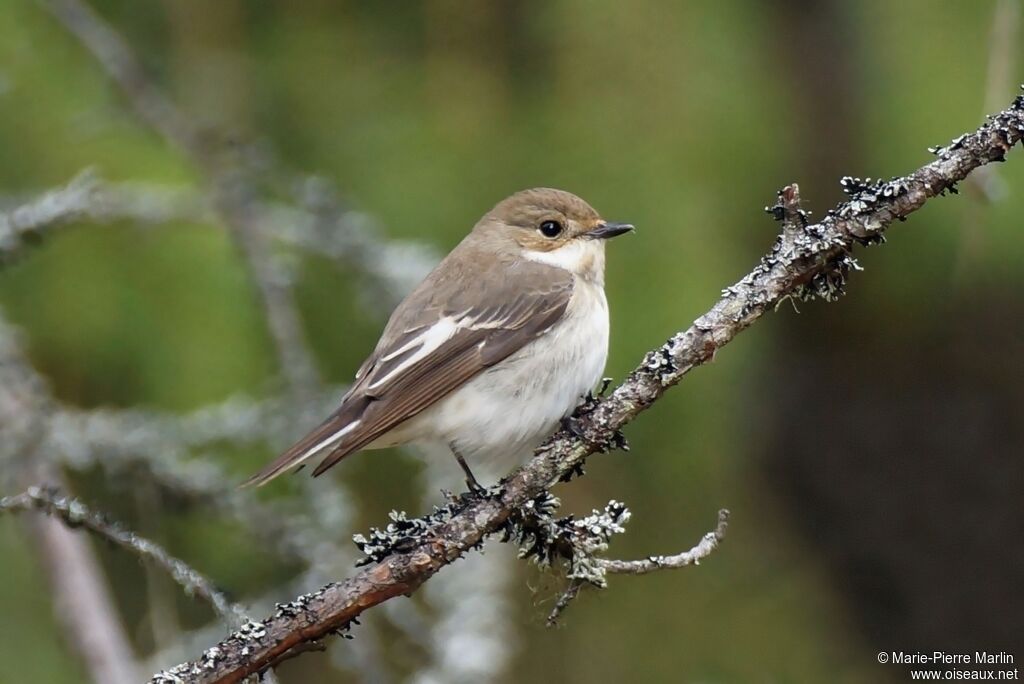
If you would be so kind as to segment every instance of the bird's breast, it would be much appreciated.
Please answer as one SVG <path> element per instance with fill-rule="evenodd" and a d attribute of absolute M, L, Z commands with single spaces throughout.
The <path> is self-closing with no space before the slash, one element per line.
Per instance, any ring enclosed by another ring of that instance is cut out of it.
<path fill-rule="evenodd" d="M 475 378 L 437 404 L 424 418 L 429 420 L 439 439 L 455 443 L 466 458 L 494 455 L 523 456 L 553 430 L 560 420 L 571 413 L 587 392 L 592 389 L 602 376 L 608 352 L 609 320 L 607 303 L 602 287 L 579 279 L 562 319 L 544 334 Z"/>

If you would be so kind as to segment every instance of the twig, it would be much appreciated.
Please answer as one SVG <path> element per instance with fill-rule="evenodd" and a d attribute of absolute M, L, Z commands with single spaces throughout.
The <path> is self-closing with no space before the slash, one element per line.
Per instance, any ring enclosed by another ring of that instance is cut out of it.
<path fill-rule="evenodd" d="M 58 521 L 47 518 L 32 522 L 30 537 L 49 582 L 55 615 L 68 641 L 77 652 L 92 680 L 112 684 L 129 684 L 137 680 L 139 668 L 102 569 L 88 540 L 72 534 Z M 39 456 L 38 447 L 49 431 L 48 418 L 54 405 L 43 379 L 28 365 L 19 348 L 16 331 L 8 325 L 0 314 L 0 461 L 5 466 L 0 473 L 10 483 L 30 482 L 44 477 L 51 481 L 61 481 L 63 475 L 54 464 Z"/>
<path fill-rule="evenodd" d="M 140 117 L 174 146 L 186 150 L 189 154 L 204 155 L 202 140 L 186 118 L 160 90 L 156 88 L 148 78 L 141 64 L 124 39 L 105 22 L 88 4 L 74 0 L 38 0 L 41 5 L 55 17 L 84 44 L 128 98 Z"/>
<path fill-rule="evenodd" d="M 1005 154 L 1024 136 L 1024 97 L 1018 97 L 1010 107 L 994 116 L 975 132 L 958 137 L 949 146 L 935 150 L 938 159 L 906 176 L 884 183 L 847 178 L 842 182 L 851 199 L 832 210 L 820 222 L 795 230 L 784 230 L 769 253 L 746 277 L 724 291 L 721 299 L 705 314 L 648 355 L 615 391 L 578 418 L 571 433 L 563 430 L 548 439 L 531 461 L 485 495 L 455 502 L 415 524 L 407 546 L 344 580 L 298 598 L 261 622 L 258 630 L 232 634 L 195 661 L 169 671 L 197 682 L 234 682 L 262 670 L 293 649 L 349 627 L 362 612 L 389 599 L 410 594 L 434 574 L 501 528 L 515 511 L 580 467 L 591 453 L 614 448 L 618 432 L 693 369 L 713 359 L 716 352 L 787 296 L 834 298 L 841 295 L 847 272 L 856 267 L 849 253 L 855 246 L 880 242 L 886 227 L 922 207 L 929 199 L 951 190 L 977 167 L 1005 159 Z"/>
<path fill-rule="evenodd" d="M 28 528 L 32 543 L 37 549 L 38 561 L 48 577 L 53 611 L 66 639 L 81 659 L 91 680 L 98 684 L 132 684 L 140 680 L 140 668 L 117 611 L 116 603 L 101 566 L 88 538 L 75 534 L 58 520 L 48 517 L 31 521 Z"/>
<path fill-rule="evenodd" d="M 697 565 L 714 551 L 722 541 L 726 533 L 729 519 L 729 510 L 723 509 L 718 512 L 718 521 L 715 529 L 704 535 L 700 541 L 691 550 L 668 556 L 652 556 L 646 559 L 629 561 L 606 559 L 597 559 L 597 563 L 607 572 L 617 574 L 630 574 L 639 575 L 665 569 L 676 569 L 692 565 Z"/>
<path fill-rule="evenodd" d="M 0 499 L 0 513 L 39 510 L 59 519 L 70 528 L 81 527 L 160 566 L 190 595 L 197 596 L 209 603 L 221 618 L 234 627 L 244 624 L 248 619 L 242 607 L 228 600 L 206 577 L 166 551 L 163 547 L 126 529 L 100 515 L 78 500 L 64 496 L 57 490 L 33 485 L 22 493 Z"/>
<path fill-rule="evenodd" d="M 572 602 L 576 599 L 584 584 L 583 582 L 576 580 L 572 580 L 566 590 L 562 592 L 551 611 L 546 621 L 546 627 L 554 627 L 564 612 Z"/>
<path fill-rule="evenodd" d="M 87 168 L 62 187 L 50 190 L 31 200 L 5 211 L 0 211 L 0 259 L 11 258 L 28 240 L 36 241 L 53 227 L 79 220 L 108 221 L 127 218 L 144 223 L 154 223 L 172 220 L 199 220 L 205 214 L 205 206 L 196 193 L 185 190 L 135 184 L 108 184 L 101 181 L 94 170 Z"/>
<path fill-rule="evenodd" d="M 378 313 L 382 298 L 395 303 L 414 287 L 439 260 L 438 254 L 419 242 L 384 239 L 371 217 L 359 211 L 338 209 L 324 182 L 312 177 L 304 180 L 299 206 L 262 199 L 255 207 L 256 226 L 274 245 L 324 257 L 335 267 L 347 273 L 355 271 L 373 291 L 366 298 Z M 126 221 L 140 227 L 174 222 L 208 224 L 222 229 L 211 206 L 212 201 L 208 194 L 189 186 L 139 182 L 114 182 L 105 180 L 95 169 L 88 168 L 80 172 L 65 185 L 42 192 L 35 197 L 18 201 L 5 197 L 0 210 L 0 263 L 16 256 L 27 246 L 41 243 L 49 231 L 81 221 L 100 223 Z"/>
<path fill-rule="evenodd" d="M 964 186 L 972 200 L 965 207 L 962 224 L 951 271 L 951 280 L 957 287 L 962 287 L 968 274 L 984 252 L 987 234 L 985 222 L 991 206 L 1007 194 L 1006 182 L 994 167 L 984 167 L 967 179 Z M 1019 32 L 1021 9 L 1020 0 L 995 0 L 988 43 L 989 49 L 982 113 L 989 111 L 997 106 L 1006 91 L 1012 84 L 1012 78 L 1018 51 L 1017 36 Z"/>
<path fill-rule="evenodd" d="M 295 301 L 291 279 L 272 254 L 270 238 L 263 226 L 265 213 L 254 171 L 247 162 L 251 151 L 237 146 L 230 148 L 217 143 L 227 138 L 190 128 L 187 120 L 149 77 L 128 44 L 83 0 L 41 0 L 44 4 L 93 54 L 143 119 L 194 164 L 204 177 L 213 209 L 227 229 L 243 259 L 264 314 L 291 400 L 298 406 L 311 408 L 318 398 L 321 380 Z M 316 486 L 308 479 L 301 479 L 300 484 L 312 510 L 316 510 L 321 533 L 346 528 L 350 519 L 345 495 Z M 324 196 L 310 193 L 324 211 L 314 215 L 313 226 L 338 223 L 342 215 L 334 202 L 323 202 Z M 345 547 L 314 541 L 309 545 L 317 551 L 315 561 L 324 559 L 324 549 L 330 549 L 335 562 L 349 559 Z M 380 267 L 370 272 L 381 273 Z"/>
<path fill-rule="evenodd" d="M 217 143 L 216 137 L 196 130 L 189 121 L 151 80 L 127 42 L 102 19 L 88 4 L 79 0 L 40 0 L 43 5 L 93 54 L 142 119 L 199 168 L 208 178 L 215 211 L 220 215 L 244 257 L 264 311 L 283 371 L 293 392 L 305 397 L 318 387 L 318 376 L 292 296 L 290 284 L 274 267 L 265 236 L 254 228 L 258 218 L 254 208 L 258 201 L 252 184 L 237 159 L 230 160 L 225 157 L 226 147 Z"/>
<path fill-rule="evenodd" d="M 608 559 L 595 555 L 593 551 L 604 551 L 607 544 L 603 543 L 591 549 L 587 548 L 587 539 L 581 539 L 581 544 L 574 544 L 570 554 L 574 570 L 569 574 L 570 584 L 557 601 L 546 621 L 547 627 L 552 627 L 585 586 L 605 588 L 607 574 L 644 574 L 663 569 L 675 569 L 698 564 L 715 550 L 723 539 L 728 527 L 729 511 L 722 508 L 719 512 L 716 528 L 703 536 L 700 542 L 688 551 L 669 556 L 652 556 L 644 560 L 628 561 Z M 581 521 L 582 531 L 573 533 L 582 536 L 600 533 L 600 528 L 590 529 L 595 520 L 600 527 L 600 520 L 596 514 Z M 627 514 L 621 521 L 628 519 L 628 511 L 614 500 L 605 510 L 605 518 L 616 503 Z M 601 541 L 606 541 L 608 535 L 602 535 Z"/>
<path fill-rule="evenodd" d="M 267 237 L 257 228 L 258 218 L 257 201 L 247 181 L 239 174 L 225 174 L 218 172 L 212 179 L 215 197 L 215 205 L 243 257 L 259 297 L 277 353 L 280 366 L 295 401 L 306 401 L 319 390 L 320 380 L 315 361 L 307 342 L 301 318 L 295 305 L 290 279 L 273 262 Z"/>

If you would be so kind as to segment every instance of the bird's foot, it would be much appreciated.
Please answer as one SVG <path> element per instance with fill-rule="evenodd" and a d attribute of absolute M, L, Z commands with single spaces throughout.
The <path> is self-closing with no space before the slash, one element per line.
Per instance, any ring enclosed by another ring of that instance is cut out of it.
<path fill-rule="evenodd" d="M 572 435 L 577 438 L 583 438 L 585 433 L 580 420 L 576 415 L 571 415 L 564 417 L 561 421 L 561 427 Z"/>
<path fill-rule="evenodd" d="M 465 480 L 468 489 L 466 495 L 472 498 L 486 498 L 488 493 L 488 489 L 479 484 L 475 477 L 469 476 Z"/>

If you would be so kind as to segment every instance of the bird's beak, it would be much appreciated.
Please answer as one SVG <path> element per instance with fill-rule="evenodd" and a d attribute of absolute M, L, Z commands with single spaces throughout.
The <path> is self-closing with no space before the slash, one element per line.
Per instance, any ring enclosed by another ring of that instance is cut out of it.
<path fill-rule="evenodd" d="M 607 239 L 629 232 L 634 231 L 634 225 L 626 223 L 603 222 L 585 234 L 588 239 Z"/>

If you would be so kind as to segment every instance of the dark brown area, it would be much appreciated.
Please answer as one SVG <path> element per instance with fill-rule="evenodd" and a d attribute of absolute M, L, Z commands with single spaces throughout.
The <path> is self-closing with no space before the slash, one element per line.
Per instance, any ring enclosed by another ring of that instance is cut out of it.
<path fill-rule="evenodd" d="M 1005 293 L 1000 297 L 974 297 L 949 304 L 945 314 L 901 332 L 868 323 L 857 328 L 858 345 L 830 345 L 828 335 L 813 335 L 811 330 L 844 332 L 840 312 L 818 308 L 794 327 L 781 361 L 765 384 L 776 410 L 763 456 L 763 470 L 807 543 L 825 559 L 836 575 L 835 584 L 864 629 L 865 642 L 873 650 L 1018 651 L 1024 631 L 1024 511 L 1020 500 L 1024 474 L 1024 367 L 1017 352 L 1024 347 L 1021 300 Z"/>

